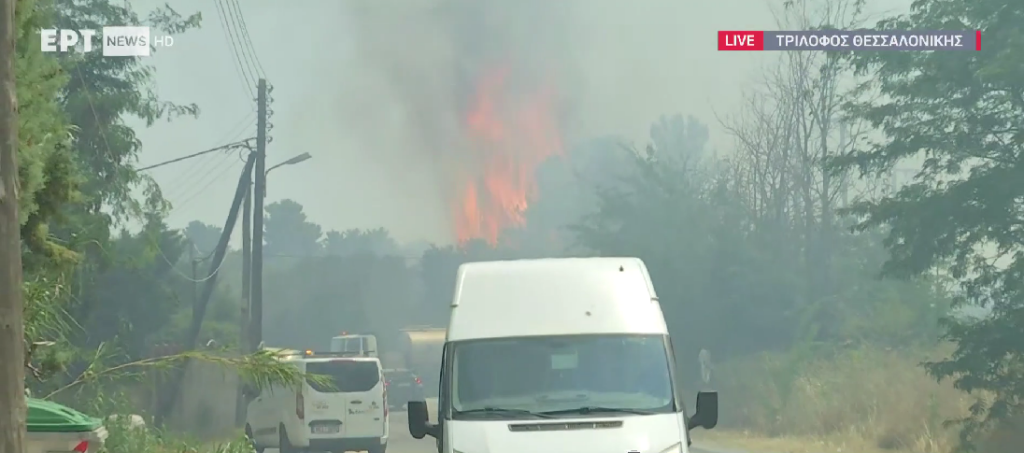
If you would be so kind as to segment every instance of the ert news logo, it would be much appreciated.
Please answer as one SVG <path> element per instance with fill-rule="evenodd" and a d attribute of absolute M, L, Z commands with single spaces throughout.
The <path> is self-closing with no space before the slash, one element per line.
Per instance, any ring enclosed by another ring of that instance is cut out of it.
<path fill-rule="evenodd" d="M 174 41 L 172 36 L 161 36 L 151 37 L 150 27 L 142 26 L 114 26 L 103 27 L 101 40 L 103 56 L 108 57 L 126 57 L 151 56 L 151 46 L 168 47 L 173 46 Z M 82 52 L 93 52 L 93 39 L 97 34 L 97 30 L 44 29 L 40 31 L 41 39 L 41 51 L 46 52 L 67 52 L 72 48 L 80 45 Z"/>

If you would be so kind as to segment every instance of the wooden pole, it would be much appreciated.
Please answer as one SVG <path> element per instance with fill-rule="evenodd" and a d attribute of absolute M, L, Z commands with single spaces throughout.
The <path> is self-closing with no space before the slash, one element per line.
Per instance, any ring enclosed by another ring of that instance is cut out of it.
<path fill-rule="evenodd" d="M 251 259 L 252 241 L 252 185 L 250 180 L 247 188 L 243 204 L 242 259 L 242 280 L 239 327 L 239 350 L 241 354 L 247 354 L 251 352 L 249 336 L 250 322 Z M 247 404 L 243 390 L 243 379 L 239 376 L 236 394 L 236 426 L 241 428 L 245 424 Z"/>
<path fill-rule="evenodd" d="M 18 175 L 17 158 L 18 136 L 17 126 L 18 122 L 14 67 L 15 51 L 15 0 L 0 0 L 0 452 L 24 453 L 26 430 L 25 369 L 25 345 L 23 319 L 22 275 L 20 225 L 18 211 Z"/>
<path fill-rule="evenodd" d="M 253 230 L 252 238 L 250 311 L 251 321 L 251 329 L 249 336 L 251 350 L 255 350 L 258 345 L 263 341 L 263 272 L 264 262 L 263 258 L 264 234 L 264 204 L 266 193 L 266 170 L 265 166 L 267 138 L 268 88 L 266 79 L 260 79 L 258 83 L 257 143 L 256 158 L 254 174 L 255 181 L 254 185 Z"/>

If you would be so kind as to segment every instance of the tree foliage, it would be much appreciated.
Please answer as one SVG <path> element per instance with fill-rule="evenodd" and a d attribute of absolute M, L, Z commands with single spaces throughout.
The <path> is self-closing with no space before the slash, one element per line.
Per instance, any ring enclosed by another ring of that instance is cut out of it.
<path fill-rule="evenodd" d="M 192 245 L 199 256 L 208 256 L 212 254 L 218 245 L 221 235 L 221 228 L 216 226 L 197 221 L 191 221 L 185 228 L 183 232 L 185 237 Z"/>
<path fill-rule="evenodd" d="M 981 52 L 884 52 L 851 55 L 855 69 L 874 78 L 861 89 L 882 99 L 850 105 L 851 114 L 868 121 L 885 135 L 882 140 L 866 143 L 838 164 L 858 168 L 868 174 L 888 171 L 901 162 L 924 161 L 913 182 L 892 195 L 859 204 L 853 211 L 863 217 L 858 229 L 889 228 L 885 243 L 891 254 L 882 271 L 889 276 L 914 277 L 939 269 L 959 283 L 956 306 L 986 306 L 990 313 L 981 319 L 950 317 L 946 337 L 958 345 L 953 358 L 928 365 L 937 377 L 954 379 L 958 387 L 967 391 L 988 391 L 996 395 L 991 404 L 978 403 L 961 439 L 969 448 L 983 428 L 995 420 L 1021 413 L 1024 394 L 1024 277 L 1024 165 L 1024 61 L 1017 50 L 1024 44 L 1024 3 L 1001 0 L 961 1 L 917 0 L 910 13 L 879 22 L 879 29 L 922 29 L 981 30 L 984 45 Z"/>
<path fill-rule="evenodd" d="M 315 256 L 320 254 L 321 248 L 320 240 L 323 234 L 322 228 L 318 225 L 308 221 L 302 205 L 292 200 L 283 200 L 265 206 L 264 235 L 265 244 L 263 253 L 271 255 Z"/>
<path fill-rule="evenodd" d="M 801 250 L 812 246 L 817 234 L 807 234 L 805 218 L 798 212 L 784 220 L 764 215 L 747 195 L 747 181 L 732 171 L 743 162 L 717 162 L 705 150 L 707 137 L 702 128 L 691 126 L 677 128 L 675 143 L 660 138 L 656 129 L 650 147 L 643 153 L 634 153 L 632 172 L 615 187 L 601 189 L 597 211 L 574 226 L 582 245 L 605 256 L 639 256 L 648 264 L 682 362 L 691 364 L 701 348 L 714 349 L 718 358 L 736 358 L 768 350 L 787 350 L 802 344 L 880 343 L 889 346 L 925 341 L 936 334 L 936 319 L 944 313 L 940 293 L 927 283 L 880 282 L 872 278 L 883 256 L 876 236 L 837 235 L 833 247 L 838 258 L 832 269 L 833 291 L 809 300 L 807 288 L 818 274 Z"/>
<path fill-rule="evenodd" d="M 185 245 L 181 234 L 168 228 L 162 221 L 163 202 L 157 186 L 133 168 L 141 145 L 134 130 L 123 122 L 131 114 L 151 124 L 158 119 L 199 112 L 195 106 L 179 106 L 158 99 L 152 83 L 152 70 L 136 58 L 101 58 L 98 53 L 55 55 L 41 53 L 37 42 L 40 28 L 98 29 L 106 25 L 153 25 L 169 33 L 179 33 L 198 25 L 198 16 L 183 18 L 167 7 L 155 11 L 143 22 L 127 5 L 101 0 L 19 0 L 16 8 L 18 33 L 16 62 L 21 128 L 19 154 L 20 199 L 25 247 L 26 283 L 25 327 L 30 387 L 38 396 L 55 396 L 67 389 L 136 375 L 135 370 L 176 366 L 186 359 L 214 360 L 233 367 L 259 387 L 271 381 L 295 382 L 305 378 L 266 354 L 230 359 L 190 351 L 165 357 L 153 357 L 148 346 L 182 307 L 178 303 L 182 280 L 171 278 Z M 115 230 L 129 219 L 143 222 L 143 230 L 136 233 Z M 131 192 L 141 186 L 146 196 L 141 202 Z"/>
<path fill-rule="evenodd" d="M 40 52 L 37 36 L 39 29 L 48 28 L 55 14 L 52 4 L 47 0 L 19 0 L 16 6 L 17 52 L 15 60 L 15 71 L 18 75 L 17 92 L 19 103 L 19 210 L 23 239 L 31 252 L 24 260 L 29 280 L 34 277 L 32 271 L 50 262 L 66 263 L 74 258 L 68 249 L 51 240 L 48 227 L 51 220 L 58 217 L 65 204 L 77 200 L 79 178 L 72 161 L 73 129 L 62 109 L 60 98 L 68 79 L 56 57 Z"/>

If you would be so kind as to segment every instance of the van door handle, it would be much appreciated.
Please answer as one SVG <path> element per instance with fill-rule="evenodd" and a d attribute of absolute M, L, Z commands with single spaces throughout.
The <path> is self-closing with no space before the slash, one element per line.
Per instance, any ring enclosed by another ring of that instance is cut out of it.
<path fill-rule="evenodd" d="M 362 404 L 362 401 L 360 400 L 354 400 L 350 402 L 353 404 Z"/>

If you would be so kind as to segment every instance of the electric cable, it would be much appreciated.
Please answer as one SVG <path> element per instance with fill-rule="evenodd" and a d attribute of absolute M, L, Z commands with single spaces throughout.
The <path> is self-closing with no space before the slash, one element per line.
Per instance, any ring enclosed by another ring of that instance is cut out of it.
<path fill-rule="evenodd" d="M 242 85 L 251 99 L 255 99 L 256 95 L 254 90 L 255 82 L 246 71 L 239 54 L 235 40 L 227 21 L 227 17 L 219 0 L 216 0 L 215 3 L 224 33 L 225 39 L 235 60 L 235 67 L 238 77 L 242 80 Z"/>
<path fill-rule="evenodd" d="M 256 66 L 259 70 L 259 75 L 264 78 L 267 77 L 256 52 L 250 36 L 247 29 L 247 25 L 241 7 L 237 0 L 230 0 L 229 3 L 234 5 L 234 11 L 240 24 L 243 37 L 246 44 L 248 46 L 249 52 Z"/>

